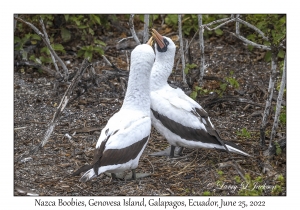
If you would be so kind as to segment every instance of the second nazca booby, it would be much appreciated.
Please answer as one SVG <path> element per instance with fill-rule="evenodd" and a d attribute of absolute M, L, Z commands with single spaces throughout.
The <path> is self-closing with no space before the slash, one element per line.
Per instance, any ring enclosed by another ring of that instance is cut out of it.
<path fill-rule="evenodd" d="M 150 73 L 154 62 L 155 56 L 154 52 L 151 46 L 152 39 L 151 37 L 147 44 L 138 45 L 131 53 L 131 61 L 128 85 L 123 104 L 119 112 L 113 115 L 102 130 L 95 149 L 93 161 L 90 165 L 86 165 L 78 169 L 73 175 L 78 175 L 82 172 L 85 172 L 79 181 L 85 182 L 96 177 L 105 172 L 112 173 L 114 178 L 116 173 L 131 169 L 132 171 L 132 178 L 136 180 L 135 168 L 137 168 L 139 160 L 147 144 L 151 130 L 150 105 Z"/>
<path fill-rule="evenodd" d="M 154 28 L 152 34 L 156 42 L 155 47 L 156 58 L 151 73 L 150 86 L 151 108 L 151 116 L 152 124 L 160 134 L 162 134 L 167 140 L 171 146 L 170 157 L 174 157 L 174 153 L 175 147 L 184 147 L 193 149 L 198 148 L 213 148 L 249 156 L 249 154 L 245 152 L 238 146 L 234 143 L 222 140 L 212 124 L 206 111 L 195 101 L 188 96 L 179 88 L 174 89 L 166 82 L 172 71 L 176 47 L 173 41 L 169 37 L 161 36 Z M 225 147 L 226 144 L 227 150 Z"/>

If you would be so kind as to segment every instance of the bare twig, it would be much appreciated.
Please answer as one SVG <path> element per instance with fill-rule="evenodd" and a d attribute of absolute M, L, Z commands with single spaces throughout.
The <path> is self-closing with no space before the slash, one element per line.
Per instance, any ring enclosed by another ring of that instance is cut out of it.
<path fill-rule="evenodd" d="M 105 55 L 102 55 L 103 58 L 108 65 L 112 67 L 113 66 L 109 60 L 107 59 Z"/>
<path fill-rule="evenodd" d="M 267 99 L 265 108 L 263 116 L 262 123 L 260 129 L 260 138 L 261 146 L 265 147 L 265 131 L 270 111 L 273 94 L 275 81 L 276 81 L 276 77 L 277 59 L 277 53 L 279 52 L 275 48 L 271 50 L 272 55 L 271 58 L 271 72 L 268 90 L 268 99 Z"/>
<path fill-rule="evenodd" d="M 231 18 L 225 18 L 217 20 L 216 20 L 204 25 L 204 27 L 207 27 L 213 25 L 217 23 L 223 22 L 228 20 Z"/>
<path fill-rule="evenodd" d="M 134 39 L 138 45 L 141 44 L 135 32 L 134 27 L 133 21 L 134 17 L 134 14 L 132 14 L 130 15 L 129 24 L 131 33 Z"/>
<path fill-rule="evenodd" d="M 62 77 L 63 77 L 59 70 L 58 65 L 57 67 L 57 62 L 54 57 L 54 56 L 50 50 L 50 52 L 51 58 L 53 62 L 53 64 L 58 74 Z M 45 37 L 45 39 L 50 45 L 50 43 L 45 27 L 42 19 L 40 19 L 40 24 L 42 27 L 43 32 Z"/>
<path fill-rule="evenodd" d="M 149 25 L 149 14 L 145 14 L 144 17 L 144 27 L 143 42 L 144 44 L 147 43 L 147 42 L 149 38 L 149 33 L 148 29 Z"/>
<path fill-rule="evenodd" d="M 17 24 L 17 19 L 15 19 L 14 22 L 14 31 L 15 31 Z M 18 14 L 14 14 L 14 17 L 18 17 Z"/>
<path fill-rule="evenodd" d="M 204 33 L 202 22 L 202 16 L 200 13 L 198 16 L 199 38 L 199 41 L 201 57 L 200 70 L 199 81 L 198 79 L 199 87 L 201 87 L 202 86 L 204 73 L 205 68 L 204 64 L 205 66 L 205 59 L 204 50 L 204 46 L 203 31 Z"/>
<path fill-rule="evenodd" d="M 240 27 L 239 22 L 236 22 L 236 33 L 239 37 L 240 33 Z M 237 13 L 236 18 L 239 18 L 239 14 L 238 15 Z"/>
<path fill-rule="evenodd" d="M 45 35 L 38 30 L 34 25 L 30 23 L 25 21 L 22 19 L 18 17 L 14 17 L 14 18 L 23 23 L 24 23 L 33 29 L 43 40 L 46 45 L 50 51 L 54 56 L 60 63 L 63 68 L 65 72 L 65 78 L 64 77 L 65 81 L 67 81 L 68 73 L 67 74 L 66 72 L 68 72 L 68 70 L 65 64 L 64 63 L 55 52 L 48 41 L 46 39 Z"/>
<path fill-rule="evenodd" d="M 143 158 L 145 159 L 149 162 L 152 167 L 152 174 L 154 174 L 154 170 L 155 172 L 154 167 L 151 162 L 148 158 Z"/>
<path fill-rule="evenodd" d="M 102 55 L 103 58 L 109 66 L 110 66 L 115 70 L 119 71 L 119 69 L 112 63 L 107 59 L 105 55 Z"/>
<path fill-rule="evenodd" d="M 228 32 L 230 33 L 241 40 L 242 41 L 249 45 L 250 45 L 257 48 L 267 50 L 271 50 L 271 48 L 267 46 L 258 44 L 249 40 L 244 37 L 240 35 L 234 34 L 236 33 Z"/>
<path fill-rule="evenodd" d="M 124 42 L 123 41 L 128 39 L 132 39 L 133 37 L 132 36 L 130 37 L 123 38 L 116 43 Z"/>
<path fill-rule="evenodd" d="M 52 133 L 57 123 L 60 116 L 60 115 L 69 102 L 71 93 L 75 87 L 82 76 L 84 72 L 89 65 L 87 60 L 85 59 L 82 64 L 80 69 L 78 70 L 71 83 L 67 89 L 56 111 L 53 116 L 52 120 L 49 122 L 48 127 L 41 142 L 38 144 L 40 145 L 33 147 L 29 153 L 29 155 L 30 155 L 35 153 L 46 144 Z"/>
<path fill-rule="evenodd" d="M 235 18 L 236 21 L 245 25 L 251 28 L 255 31 L 261 35 L 264 40 L 268 40 L 268 39 L 261 30 L 260 30 L 256 27 L 249 23 L 243 20 L 238 17 Z"/>
<path fill-rule="evenodd" d="M 182 28 L 182 26 L 181 15 L 178 15 L 178 28 L 179 32 L 180 46 L 181 59 L 182 65 L 182 69 L 183 83 L 186 84 L 187 84 L 185 72 L 184 73 L 185 65 L 185 60 L 183 46 Z"/>
<path fill-rule="evenodd" d="M 26 66 L 31 66 L 35 68 L 40 69 L 48 73 L 48 74 L 52 76 L 57 76 L 55 75 L 60 76 L 56 74 L 56 72 L 49 68 L 40 64 L 29 61 L 17 61 L 15 64 L 16 66 L 20 66 L 18 65 L 23 66 L 23 65 Z"/>
<path fill-rule="evenodd" d="M 285 55 L 282 78 L 280 88 L 278 95 L 277 101 L 276 108 L 275 116 L 271 133 L 269 144 L 269 149 L 271 149 L 272 145 L 272 140 L 274 139 L 276 131 L 278 126 L 278 122 L 279 116 L 281 110 L 281 106 L 284 90 L 286 83 L 286 55 Z"/>
<path fill-rule="evenodd" d="M 205 28 L 210 31 L 215 30 L 231 22 L 235 21 L 235 19 L 231 19 L 213 28 L 210 28 L 206 25 L 204 25 Z"/>

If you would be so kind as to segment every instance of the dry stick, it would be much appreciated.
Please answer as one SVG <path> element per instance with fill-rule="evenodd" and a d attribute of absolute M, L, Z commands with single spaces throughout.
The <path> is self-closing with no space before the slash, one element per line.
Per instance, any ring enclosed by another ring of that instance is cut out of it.
<path fill-rule="evenodd" d="M 14 31 L 15 31 L 17 24 L 17 20 L 15 18 L 14 23 Z M 14 14 L 14 17 L 18 17 L 18 14 Z"/>
<path fill-rule="evenodd" d="M 225 18 L 217 20 L 211 22 L 207 24 L 205 24 L 205 26 L 209 26 L 213 25 L 217 23 L 223 22 L 228 20 L 231 18 Z"/>
<path fill-rule="evenodd" d="M 255 31 L 261 35 L 264 40 L 268 40 L 267 36 L 266 38 L 263 32 L 253 25 L 243 20 L 242 20 L 238 17 L 236 17 L 235 20 L 240 23 L 241 23 L 251 28 Z"/>
<path fill-rule="evenodd" d="M 29 61 L 18 61 L 15 63 L 18 67 L 20 65 L 31 66 L 38 69 L 41 69 L 46 72 L 50 75 L 52 76 L 56 76 L 56 72 L 49 68 L 40 64 Z"/>
<path fill-rule="evenodd" d="M 181 15 L 178 15 L 178 28 L 179 32 L 180 46 L 181 59 L 182 65 L 182 69 L 183 83 L 186 84 L 187 84 L 185 72 L 184 73 L 185 65 L 185 60 L 183 46 L 182 28 L 182 26 Z"/>
<path fill-rule="evenodd" d="M 204 46 L 203 31 L 204 33 L 202 22 L 202 16 L 200 13 L 198 16 L 199 38 L 199 41 L 201 57 L 200 64 L 200 73 L 198 82 L 200 87 L 202 86 L 204 73 L 205 68 L 204 64 L 205 66 L 205 59 L 204 50 Z"/>
<path fill-rule="evenodd" d="M 110 66 L 115 70 L 119 71 L 119 69 L 112 63 L 107 59 L 105 55 L 102 55 L 103 58 L 109 66 Z"/>
<path fill-rule="evenodd" d="M 240 27 L 239 22 L 236 21 L 236 33 L 239 37 L 240 33 Z M 239 18 L 239 14 L 238 15 L 237 13 L 236 18 Z"/>
<path fill-rule="evenodd" d="M 234 21 L 236 19 L 231 19 L 213 28 L 209 28 L 206 23 L 206 25 L 203 26 L 206 28 L 206 29 L 210 31 L 215 30 L 229 23 Z"/>
<path fill-rule="evenodd" d="M 144 44 L 147 43 L 147 42 L 149 38 L 149 33 L 148 29 L 149 25 L 149 14 L 145 14 L 144 17 L 144 27 L 143 42 Z"/>
<path fill-rule="evenodd" d="M 68 76 L 68 70 L 65 64 L 64 63 L 58 56 L 53 49 L 49 42 L 48 43 L 43 33 L 40 32 L 34 25 L 30 23 L 25 21 L 22 19 L 18 17 L 14 17 L 14 18 L 23 23 L 24 23 L 33 29 L 37 34 L 38 35 L 42 38 L 44 42 L 50 51 L 58 61 L 60 63 L 64 70 L 65 74 L 66 77 Z M 66 82 L 68 78 L 65 78 L 64 78 Z"/>
<path fill-rule="evenodd" d="M 39 145 L 31 149 L 31 150 L 29 153 L 29 155 L 33 154 L 46 144 L 55 127 L 60 116 L 62 112 L 68 103 L 69 102 L 71 93 L 75 87 L 82 76 L 84 72 L 89 65 L 87 59 L 84 59 L 83 63 L 82 61 L 81 67 L 76 73 L 76 74 L 72 80 L 70 85 L 68 87 L 58 107 L 57 108 L 56 112 L 55 112 L 51 121 L 48 125 L 48 127 L 44 135 L 43 139 L 39 144 Z"/>
<path fill-rule="evenodd" d="M 265 50 L 271 50 L 271 47 L 263 45 L 258 44 L 249 40 L 242 36 L 228 31 L 230 33 L 245 43 L 254 47 Z"/>
<path fill-rule="evenodd" d="M 50 52 L 51 58 L 53 62 L 55 68 L 57 72 L 60 76 L 61 77 L 63 77 L 59 70 L 58 65 L 57 67 L 57 62 L 54 57 L 54 56 L 50 50 Z M 40 24 L 42 27 L 43 32 L 46 40 L 49 44 L 50 43 L 45 27 L 42 19 L 40 19 Z"/>
<path fill-rule="evenodd" d="M 269 96 L 266 102 L 266 104 L 263 116 L 262 123 L 260 129 L 260 138 L 261 146 L 265 147 L 265 131 L 267 123 L 268 117 L 269 119 L 270 109 L 273 95 L 275 80 L 276 82 L 276 76 L 277 60 L 277 56 L 278 50 L 274 48 L 271 51 L 272 54 L 271 59 L 271 72 L 268 90 L 268 94 Z"/>
<path fill-rule="evenodd" d="M 135 32 L 134 27 L 133 21 L 134 17 L 134 14 L 132 14 L 130 15 L 129 24 L 131 33 L 134 39 L 138 45 L 141 44 Z"/>
<path fill-rule="evenodd" d="M 275 116 L 271 133 L 269 145 L 269 151 L 272 147 L 272 140 L 273 140 L 278 126 L 278 122 L 279 116 L 281 109 L 281 104 L 283 96 L 284 90 L 286 83 L 286 55 L 285 55 L 282 78 L 280 88 L 278 95 L 277 101 L 276 108 Z"/>

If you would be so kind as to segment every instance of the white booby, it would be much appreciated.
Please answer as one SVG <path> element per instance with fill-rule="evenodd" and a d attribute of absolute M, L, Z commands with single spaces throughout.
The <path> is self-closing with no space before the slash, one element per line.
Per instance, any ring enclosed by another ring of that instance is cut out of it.
<path fill-rule="evenodd" d="M 155 47 L 156 58 L 151 73 L 150 86 L 151 108 L 151 118 L 152 124 L 160 134 L 164 136 L 171 146 L 170 157 L 174 157 L 174 151 L 175 147 L 184 147 L 193 149 L 198 148 L 213 148 L 227 151 L 247 156 L 250 156 L 234 143 L 222 140 L 212 124 L 206 111 L 195 101 L 188 96 L 179 88 L 174 89 L 166 82 L 172 71 L 176 47 L 173 41 L 169 37 L 161 36 L 154 28 L 152 34 L 156 42 Z"/>
<path fill-rule="evenodd" d="M 90 165 L 86 165 L 78 169 L 73 175 L 78 175 L 82 172 L 85 172 L 79 181 L 85 182 L 96 177 L 102 173 L 107 172 L 112 174 L 125 171 L 126 170 L 132 170 L 132 178 L 136 179 L 135 169 L 138 165 L 139 160 L 148 142 L 151 130 L 150 105 L 150 73 L 154 62 L 155 56 L 154 52 L 151 46 L 152 39 L 151 37 L 147 44 L 138 45 L 131 53 L 131 61 L 128 85 L 123 104 L 119 112 L 113 115 L 102 130 L 95 149 L 93 161 Z"/>

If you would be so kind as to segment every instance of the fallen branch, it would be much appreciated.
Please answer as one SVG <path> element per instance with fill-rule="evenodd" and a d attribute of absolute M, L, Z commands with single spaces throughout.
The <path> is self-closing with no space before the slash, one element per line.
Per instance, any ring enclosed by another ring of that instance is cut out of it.
<path fill-rule="evenodd" d="M 56 72 L 49 68 L 40 64 L 29 61 L 18 61 L 14 63 L 16 64 L 14 65 L 19 66 L 28 66 L 43 70 L 44 71 L 48 73 L 49 75 L 54 76 L 59 76 Z"/>
<path fill-rule="evenodd" d="M 147 42 L 149 38 L 149 33 L 148 29 L 149 25 L 149 14 L 145 14 L 144 17 L 144 29 L 143 38 L 143 42 L 144 44 L 147 43 Z"/>
<path fill-rule="evenodd" d="M 226 31 L 228 32 L 242 41 L 247 44 L 260 49 L 267 50 L 271 50 L 271 48 L 267 46 L 258 44 L 249 40 L 242 36 L 234 33 L 232 32 Z"/>
<path fill-rule="evenodd" d="M 278 51 L 276 49 L 272 49 L 271 54 L 272 52 L 271 61 L 271 71 L 269 84 L 268 91 L 268 99 L 267 99 L 264 111 L 262 122 L 260 128 L 260 142 L 262 147 L 266 146 L 265 145 L 265 131 L 267 124 L 267 122 L 269 118 L 273 95 L 275 82 L 276 82 L 276 77 L 277 59 L 278 59 L 277 56 Z"/>
<path fill-rule="evenodd" d="M 62 112 L 67 105 L 70 99 L 70 96 L 75 87 L 82 76 L 84 72 L 89 65 L 87 60 L 85 59 L 82 64 L 80 69 L 76 72 L 76 74 L 73 79 L 71 83 L 68 87 L 56 111 L 53 116 L 52 120 L 49 122 L 48 127 L 44 135 L 43 139 L 39 144 L 39 145 L 34 147 L 30 150 L 29 155 L 31 155 L 35 153 L 46 144 L 50 137 L 54 129 L 57 124 L 59 118 Z M 23 156 L 20 157 L 20 158 L 21 159 Z"/>
<path fill-rule="evenodd" d="M 185 72 L 184 73 L 185 65 L 185 60 L 183 46 L 183 41 L 182 30 L 182 26 L 181 15 L 178 15 L 178 29 L 179 33 L 180 47 L 181 60 L 182 66 L 182 71 L 183 83 L 186 84 L 187 84 Z"/>
<path fill-rule="evenodd" d="M 200 64 L 200 72 L 198 81 L 199 85 L 200 88 L 202 86 L 204 73 L 205 67 L 205 63 L 204 46 L 204 42 L 203 35 L 204 31 L 202 25 L 202 16 L 200 13 L 198 16 L 199 38 L 199 41 L 201 57 Z"/>
<path fill-rule="evenodd" d="M 134 27 L 133 21 L 134 17 L 134 14 L 132 14 L 130 15 L 129 24 L 131 33 L 134 39 L 139 46 L 141 44 L 135 32 Z"/>
<path fill-rule="evenodd" d="M 274 139 L 275 135 L 278 125 L 279 116 L 281 111 L 281 107 L 282 101 L 284 90 L 286 83 L 286 56 L 285 56 L 283 68 L 283 73 L 280 88 L 279 92 L 276 106 L 276 110 L 274 120 L 272 129 L 269 144 L 269 150 L 272 146 L 272 140 Z"/>
<path fill-rule="evenodd" d="M 264 34 L 263 32 L 253 25 L 243 20 L 238 17 L 235 18 L 236 21 L 245 25 L 257 32 L 257 33 L 261 35 L 264 40 L 268 40 L 268 39 Z"/>
<path fill-rule="evenodd" d="M 60 74 L 59 69 L 57 65 L 57 61 L 56 61 L 54 56 L 52 52 L 50 51 L 51 58 L 53 62 L 55 68 L 58 74 L 62 77 L 63 77 L 61 73 Z M 45 27 L 42 19 L 40 19 L 40 25 L 42 26 L 43 32 L 46 40 L 50 45 L 50 43 Z M 65 73 L 68 74 L 68 71 Z"/>

